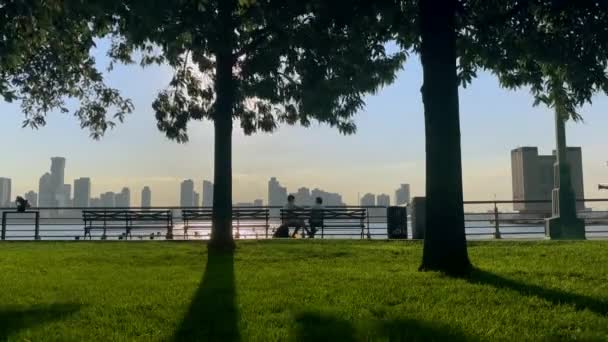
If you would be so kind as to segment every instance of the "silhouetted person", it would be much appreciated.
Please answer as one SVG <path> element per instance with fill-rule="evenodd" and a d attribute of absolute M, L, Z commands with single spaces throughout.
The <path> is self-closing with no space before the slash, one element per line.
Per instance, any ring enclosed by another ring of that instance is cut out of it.
<path fill-rule="evenodd" d="M 316 233 L 323 225 L 324 211 L 323 200 L 320 196 L 315 199 L 315 203 L 311 209 L 311 216 L 309 220 L 309 224 L 310 228 L 309 233 L 309 237 L 313 238 Z"/>
<path fill-rule="evenodd" d="M 16 199 L 16 203 L 17 211 L 20 212 L 25 212 L 26 210 L 26 209 L 30 208 L 30 205 L 28 201 L 22 197 L 20 196 L 19 195 Z"/>

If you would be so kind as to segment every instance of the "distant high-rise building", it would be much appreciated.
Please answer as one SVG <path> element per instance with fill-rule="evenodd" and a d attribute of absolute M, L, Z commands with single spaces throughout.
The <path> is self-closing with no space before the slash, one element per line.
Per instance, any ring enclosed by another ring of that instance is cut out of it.
<path fill-rule="evenodd" d="M 287 189 L 281 186 L 276 177 L 272 177 L 268 183 L 268 206 L 283 206 L 287 199 Z M 280 209 L 276 208 L 272 208 L 270 212 L 270 216 L 276 217 L 280 214 Z"/>
<path fill-rule="evenodd" d="M 12 205 L 12 199 L 11 195 L 12 187 L 12 181 L 10 178 L 6 178 L 2 177 L 1 179 L 0 177 L 0 207 L 11 207 Z"/>
<path fill-rule="evenodd" d="M 183 207 L 191 207 L 193 206 L 194 196 L 194 183 L 193 181 L 189 179 L 182 182 L 180 188 L 180 206 Z"/>
<path fill-rule="evenodd" d="M 268 204 L 271 206 L 282 206 L 286 202 L 287 194 L 287 189 L 281 186 L 276 177 L 272 177 L 268 183 Z"/>
<path fill-rule="evenodd" d="M 90 207 L 95 208 L 99 208 L 104 207 L 102 200 L 99 198 L 91 198 L 90 203 Z"/>
<path fill-rule="evenodd" d="M 51 174 L 47 172 L 40 177 L 39 184 L 39 207 L 56 207 L 57 205 L 55 195 L 55 190 L 52 185 Z"/>
<path fill-rule="evenodd" d="M 28 191 L 24 196 L 24 197 L 32 207 L 37 207 L 38 205 L 38 195 L 37 193 L 33 191 Z"/>
<path fill-rule="evenodd" d="M 378 206 L 389 207 L 390 205 L 390 196 L 386 194 L 381 194 L 377 196 L 377 204 Z"/>
<path fill-rule="evenodd" d="M 81 207 L 85 208 L 90 206 L 91 188 L 91 182 L 90 178 L 80 178 L 74 180 L 74 196 L 73 201 L 74 207 Z"/>
<path fill-rule="evenodd" d="M 116 195 L 114 192 L 107 192 L 100 195 L 100 197 L 101 207 L 110 208 L 116 207 L 115 203 Z"/>
<path fill-rule="evenodd" d="M 51 183 L 53 188 L 61 192 L 61 188 L 65 183 L 65 171 L 66 159 L 62 157 L 52 157 L 51 160 Z"/>
<path fill-rule="evenodd" d="M 212 207 L 213 205 L 213 199 L 214 187 L 212 182 L 205 180 L 203 181 L 202 198 L 202 206 L 205 207 Z"/>
<path fill-rule="evenodd" d="M 198 207 L 200 203 L 200 194 L 198 192 L 194 191 L 193 194 L 193 203 L 192 203 L 194 207 Z"/>
<path fill-rule="evenodd" d="M 64 184 L 60 187 L 60 191 L 56 194 L 57 203 L 59 207 L 68 207 L 72 206 L 71 193 L 71 184 Z"/>
<path fill-rule="evenodd" d="M 552 192 L 555 186 L 554 173 L 554 165 L 556 161 L 555 150 L 552 155 L 539 155 L 537 147 L 521 147 L 511 151 L 513 200 L 552 200 Z M 567 147 L 566 158 L 570 165 L 572 185 L 576 198 L 584 198 L 584 189 L 582 165 L 582 151 L 580 147 Z M 552 209 L 552 203 L 548 202 L 544 203 L 514 203 L 514 210 L 522 212 L 528 212 L 551 213 Z M 577 202 L 577 210 L 584 210 L 584 202 Z"/>
<path fill-rule="evenodd" d="M 311 202 L 312 200 L 313 204 L 317 197 L 318 197 L 322 198 L 324 206 L 344 206 L 341 195 L 337 193 L 332 193 L 324 191 L 316 188 L 311 191 Z"/>
<path fill-rule="evenodd" d="M 253 203 L 253 206 L 258 207 L 262 207 L 263 205 L 263 200 L 261 199 L 255 199 Z"/>
<path fill-rule="evenodd" d="M 150 208 L 151 206 L 151 191 L 149 187 L 147 186 L 146 186 L 142 189 L 141 198 L 141 207 L 144 208 Z"/>
<path fill-rule="evenodd" d="M 116 194 L 115 197 L 115 206 L 119 208 L 129 208 L 130 206 L 130 189 L 124 186 L 120 193 Z"/>
<path fill-rule="evenodd" d="M 298 191 L 294 194 L 295 198 L 295 202 L 297 205 L 304 206 L 308 206 L 312 205 L 312 203 L 311 194 L 309 189 L 305 187 L 302 187 L 298 189 Z"/>
<path fill-rule="evenodd" d="M 410 201 L 410 185 L 408 184 L 401 184 L 399 188 L 395 191 L 395 204 L 399 206 L 400 205 L 408 205 Z"/>
<path fill-rule="evenodd" d="M 361 206 L 375 206 L 376 204 L 376 197 L 374 194 L 368 193 L 361 198 L 360 203 Z"/>

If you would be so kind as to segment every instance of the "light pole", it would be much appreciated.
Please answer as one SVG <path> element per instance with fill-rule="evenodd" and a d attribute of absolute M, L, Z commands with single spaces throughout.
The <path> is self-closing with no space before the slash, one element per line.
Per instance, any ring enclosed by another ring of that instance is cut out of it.
<path fill-rule="evenodd" d="M 556 108 L 555 113 L 556 136 L 557 150 L 556 161 L 554 165 L 554 182 L 555 186 L 552 192 L 552 216 L 546 220 L 545 225 L 546 236 L 552 239 L 585 239 L 585 228 L 584 221 L 577 217 L 576 208 L 576 200 L 572 185 L 571 178 L 570 166 L 567 160 L 565 126 L 565 119 Z"/>

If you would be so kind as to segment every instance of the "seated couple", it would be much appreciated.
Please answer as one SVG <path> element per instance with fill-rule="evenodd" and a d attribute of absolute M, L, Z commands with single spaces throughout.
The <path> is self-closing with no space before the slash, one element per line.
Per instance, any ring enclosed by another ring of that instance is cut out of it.
<path fill-rule="evenodd" d="M 295 230 L 291 235 L 291 237 L 295 237 L 301 228 L 307 236 L 312 238 L 318 230 L 323 224 L 323 201 L 321 197 L 315 198 L 315 203 L 311 209 L 311 213 L 309 221 L 310 230 L 302 218 L 298 218 L 296 214 L 290 215 L 289 210 L 293 210 L 304 209 L 295 205 L 295 197 L 292 195 L 288 195 L 287 202 L 283 209 L 288 212 L 285 215 L 283 223 L 278 227 L 274 234 L 274 238 L 286 238 L 290 237 L 289 228 L 294 226 Z"/>

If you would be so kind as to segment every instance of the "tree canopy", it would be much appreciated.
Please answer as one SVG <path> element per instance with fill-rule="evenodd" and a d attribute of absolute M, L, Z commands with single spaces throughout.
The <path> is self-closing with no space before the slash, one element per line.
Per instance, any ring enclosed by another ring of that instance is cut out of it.
<path fill-rule="evenodd" d="M 114 125 L 114 120 L 122 121 L 125 115 L 131 112 L 133 107 L 130 101 L 122 97 L 116 89 L 107 86 L 104 82 L 102 73 L 96 66 L 90 51 L 95 47 L 95 37 L 101 34 L 102 23 L 107 20 L 104 14 L 95 16 L 95 8 L 90 6 L 82 6 L 65 1 L 30 1 L 2 0 L 0 4 L 0 81 L 0 97 L 8 102 L 19 101 L 25 117 L 24 126 L 38 127 L 45 124 L 47 113 L 57 110 L 66 113 L 71 110 L 67 100 L 72 99 L 80 104 L 71 111 L 80 121 L 82 127 L 88 129 L 93 137 L 97 138 Z"/>

